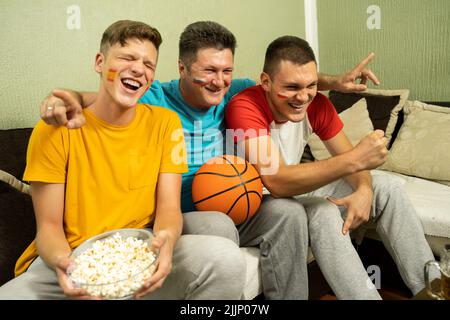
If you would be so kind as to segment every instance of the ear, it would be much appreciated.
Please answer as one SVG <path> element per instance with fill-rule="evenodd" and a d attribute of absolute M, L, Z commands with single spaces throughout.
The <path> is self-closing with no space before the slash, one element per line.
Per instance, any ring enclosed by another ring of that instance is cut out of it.
<path fill-rule="evenodd" d="M 270 91 L 270 77 L 267 73 L 263 72 L 262 72 L 260 76 L 261 85 L 263 89 L 267 92 Z"/>
<path fill-rule="evenodd" d="M 181 60 L 178 60 L 178 66 L 180 77 L 182 77 L 186 74 L 187 70 L 187 68 Z"/>
<path fill-rule="evenodd" d="M 99 52 L 99 53 L 96 54 L 95 63 L 95 71 L 100 74 L 101 74 L 103 70 L 103 66 L 104 64 L 105 58 L 103 54 Z"/>

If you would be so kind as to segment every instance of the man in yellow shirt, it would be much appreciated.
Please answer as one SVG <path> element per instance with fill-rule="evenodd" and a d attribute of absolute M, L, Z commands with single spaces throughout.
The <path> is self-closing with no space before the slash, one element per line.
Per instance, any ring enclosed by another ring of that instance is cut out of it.
<path fill-rule="evenodd" d="M 121 228 L 152 228 L 156 236 L 153 245 L 160 250 L 158 269 L 135 297 L 186 299 L 239 299 L 242 293 L 245 265 L 242 256 L 225 254 L 237 245 L 222 237 L 191 235 L 181 237 L 183 221 L 180 208 L 181 174 L 187 171 L 186 155 L 181 124 L 176 113 L 165 108 L 137 103 L 139 99 L 153 82 L 159 47 L 162 41 L 159 31 L 143 23 L 125 20 L 112 24 L 103 34 L 100 50 L 95 59 L 95 69 L 101 78 L 97 101 L 83 110 L 87 125 L 74 130 L 46 125 L 42 120 L 37 124 L 30 139 L 24 180 L 30 181 L 37 226 L 36 238 L 17 261 L 15 278 L 0 288 L 0 299 L 38 299 L 89 298 L 85 290 L 74 288 L 66 274 L 70 252 L 88 238 L 106 231 Z M 72 97 L 61 92 L 59 97 L 69 104 L 74 102 Z M 177 267 L 171 274 L 172 264 Z"/>

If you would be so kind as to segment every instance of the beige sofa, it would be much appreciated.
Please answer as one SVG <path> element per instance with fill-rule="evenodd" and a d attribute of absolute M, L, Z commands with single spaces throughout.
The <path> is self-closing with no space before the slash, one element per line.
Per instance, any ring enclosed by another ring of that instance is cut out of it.
<path fill-rule="evenodd" d="M 329 95 L 344 123 L 344 130 L 354 145 L 358 143 L 361 138 L 375 128 L 384 130 L 389 141 L 389 159 L 384 165 L 371 172 L 375 175 L 392 175 L 403 185 L 413 204 L 422 223 L 426 237 L 435 255 L 438 256 L 446 243 L 450 243 L 450 102 L 424 104 L 418 101 L 408 100 L 409 90 L 368 90 L 360 94 L 344 94 L 330 91 Z M 247 262 L 247 281 L 244 294 L 244 299 L 252 299 L 262 293 L 262 288 L 258 260 L 259 251 L 255 248 L 241 248 Z M 316 136 L 312 137 L 308 143 L 310 151 L 305 152 L 304 161 L 312 161 L 329 157 L 328 153 Z M 373 231 L 367 231 L 365 237 L 379 240 L 377 234 Z M 314 257 L 310 251 L 308 262 L 314 261 Z M 317 284 L 309 283 L 310 287 Z"/>
<path fill-rule="evenodd" d="M 343 118 L 347 132 L 355 144 L 371 127 L 384 128 L 391 141 L 391 159 L 379 170 L 375 170 L 374 174 L 393 174 L 404 184 L 422 222 L 426 236 L 436 256 L 445 243 L 450 243 L 450 187 L 444 184 L 450 182 L 450 131 L 450 103 L 447 103 L 448 108 L 431 108 L 407 100 L 409 92 L 405 90 L 378 91 L 368 91 L 366 98 L 367 103 L 356 104 L 363 96 L 350 94 L 337 97 L 330 92 L 330 97 Z M 31 133 L 31 127 L 26 129 L 0 130 L 0 169 L 9 174 L 0 175 L 0 285 L 12 278 L 15 261 L 34 237 L 35 233 L 35 221 L 30 197 L 14 181 L 10 174 L 17 177 L 22 177 L 25 164 L 26 147 Z M 247 262 L 247 277 L 243 299 L 252 299 L 263 293 L 259 267 L 259 250 L 255 248 L 241 248 Z M 309 142 L 311 151 L 317 158 L 321 157 L 321 143 Z M 310 289 L 319 285 L 314 277 L 310 282 Z M 312 154 L 305 152 L 304 161 L 311 161 Z M 310 251 L 308 261 L 312 266 L 314 258 Z M 377 237 L 368 232 L 367 237 Z M 384 110 L 384 115 L 376 111 Z"/>

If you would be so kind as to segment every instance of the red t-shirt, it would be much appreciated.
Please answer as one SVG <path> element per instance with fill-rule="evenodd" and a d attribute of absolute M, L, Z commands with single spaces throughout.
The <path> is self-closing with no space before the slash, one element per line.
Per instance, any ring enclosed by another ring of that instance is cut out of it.
<path fill-rule="evenodd" d="M 266 99 L 265 93 L 262 86 L 258 85 L 246 89 L 235 96 L 228 104 L 225 110 L 225 115 L 227 124 L 227 128 L 234 130 L 234 136 L 235 142 L 254 137 L 268 135 L 273 135 L 273 129 L 280 130 L 281 134 L 278 134 L 281 149 L 285 148 L 284 152 L 281 150 L 285 158 L 286 162 L 297 162 L 300 153 L 300 158 L 309 137 L 312 133 L 317 134 L 321 140 L 328 140 L 332 138 L 342 130 L 343 124 L 330 100 L 319 92 L 308 107 L 307 112 L 307 116 L 303 121 L 296 123 L 292 122 L 278 123 L 274 121 L 272 112 Z"/>

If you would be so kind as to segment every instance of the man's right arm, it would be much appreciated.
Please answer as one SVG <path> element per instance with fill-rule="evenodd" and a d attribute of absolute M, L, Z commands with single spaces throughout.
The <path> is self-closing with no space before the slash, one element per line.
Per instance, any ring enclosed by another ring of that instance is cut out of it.
<path fill-rule="evenodd" d="M 288 197 L 307 193 L 317 189 L 336 180 L 364 170 L 372 169 L 385 161 L 379 160 L 379 152 L 369 152 L 375 148 L 378 148 L 378 134 L 370 134 L 363 139 L 356 147 L 349 151 L 324 160 L 292 165 L 287 165 L 284 161 L 280 151 L 269 135 L 260 136 L 244 140 L 239 143 L 239 147 L 245 154 L 246 159 L 251 163 L 255 165 L 261 176 L 264 184 L 271 194 L 277 197 Z M 362 155 L 373 154 L 370 159 Z"/>
<path fill-rule="evenodd" d="M 90 92 L 80 92 L 69 90 L 59 90 L 55 89 L 42 103 L 40 107 L 40 114 L 43 121 L 50 125 L 59 126 L 63 125 L 70 129 L 74 128 L 78 128 L 84 125 L 85 119 L 81 109 L 94 103 L 98 93 Z"/>
<path fill-rule="evenodd" d="M 65 184 L 55 183 L 30 182 L 32 193 L 32 199 L 35 212 L 37 230 L 36 237 L 36 245 L 38 254 L 47 265 L 56 271 L 59 283 L 65 294 L 73 298 L 80 299 L 92 299 L 84 289 L 74 288 L 73 284 L 66 274 L 66 270 L 70 263 L 70 259 L 71 249 L 67 241 L 63 227 L 64 198 L 65 194 Z"/>

